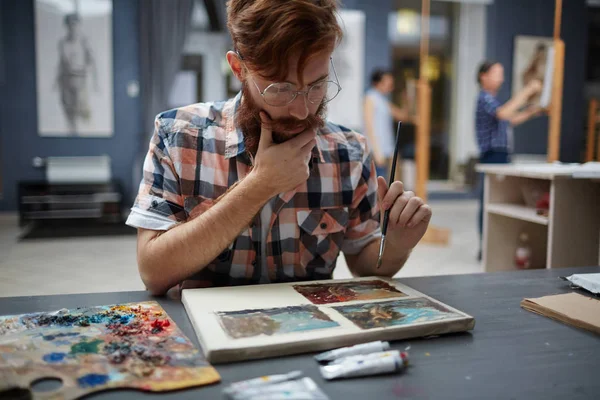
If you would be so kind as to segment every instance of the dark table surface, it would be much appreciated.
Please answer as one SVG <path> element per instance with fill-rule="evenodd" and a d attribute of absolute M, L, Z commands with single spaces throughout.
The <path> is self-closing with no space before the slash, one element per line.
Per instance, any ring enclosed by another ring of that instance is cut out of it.
<path fill-rule="evenodd" d="M 569 284 L 557 277 L 578 273 L 599 273 L 600 267 L 561 269 L 413 278 L 400 279 L 401 282 L 475 317 L 476 323 L 474 330 L 468 333 L 447 335 L 428 339 L 415 339 L 391 343 L 394 349 L 404 349 L 410 345 L 411 367 L 404 374 L 327 382 L 322 379 L 311 354 L 215 366 L 222 377 L 222 383 L 178 392 L 157 395 L 131 391 L 117 391 L 97 394 L 89 397 L 95 399 L 117 399 L 150 397 L 163 399 L 221 399 L 224 386 L 235 381 L 271 374 L 300 370 L 313 379 L 331 399 L 489 399 L 600 399 L 600 337 L 589 332 L 572 327 L 521 309 L 519 304 L 522 299 L 569 292 Z M 91 294 L 9 298 L 0 298 L 0 315 L 13 314 L 116 303 L 157 300 L 194 343 L 198 343 L 191 324 L 181 303 L 176 300 L 152 297 L 144 292 L 123 292 Z"/>

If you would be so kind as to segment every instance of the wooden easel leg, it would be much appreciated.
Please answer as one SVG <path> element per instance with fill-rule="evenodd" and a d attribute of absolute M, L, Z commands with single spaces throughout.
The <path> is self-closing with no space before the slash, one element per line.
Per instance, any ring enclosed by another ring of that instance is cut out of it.
<path fill-rule="evenodd" d="M 562 108 L 563 87 L 564 67 L 564 62 L 565 46 L 563 41 L 559 39 L 554 39 L 554 46 L 555 52 L 552 97 L 550 108 L 550 116 L 548 142 L 548 151 L 547 162 L 553 162 L 558 161 L 560 157 L 560 139 Z"/>
<path fill-rule="evenodd" d="M 589 103 L 588 120 L 588 129 L 586 151 L 586 162 L 590 162 L 594 160 L 595 141 L 596 131 L 597 113 L 597 109 L 598 103 L 596 99 L 591 99 Z"/>

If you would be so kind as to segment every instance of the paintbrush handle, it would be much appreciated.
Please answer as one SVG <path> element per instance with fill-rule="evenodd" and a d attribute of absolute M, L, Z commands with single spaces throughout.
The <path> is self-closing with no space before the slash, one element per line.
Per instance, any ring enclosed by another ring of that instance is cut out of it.
<path fill-rule="evenodd" d="M 386 235 L 387 229 L 388 224 L 389 220 L 390 209 L 389 209 L 384 212 L 384 214 L 382 228 L 382 235 Z"/>
<path fill-rule="evenodd" d="M 400 131 L 402 124 L 401 120 L 398 124 L 393 159 L 390 173 L 388 183 L 388 189 L 394 181 L 396 165 L 397 160 L 399 151 L 399 142 L 400 144 L 399 137 Z M 389 218 L 390 209 L 385 210 L 383 219 L 382 230 L 382 235 L 386 235 Z"/>

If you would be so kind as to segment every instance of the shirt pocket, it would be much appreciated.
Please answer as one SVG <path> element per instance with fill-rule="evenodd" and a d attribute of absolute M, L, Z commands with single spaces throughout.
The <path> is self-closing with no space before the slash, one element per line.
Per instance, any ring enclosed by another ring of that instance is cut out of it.
<path fill-rule="evenodd" d="M 349 215 L 348 208 L 340 208 L 305 210 L 301 210 L 297 211 L 298 224 L 300 228 L 300 238 L 299 243 L 300 261 L 306 272 L 307 277 L 320 278 L 330 276 L 341 248 L 344 238 L 349 219 Z"/>

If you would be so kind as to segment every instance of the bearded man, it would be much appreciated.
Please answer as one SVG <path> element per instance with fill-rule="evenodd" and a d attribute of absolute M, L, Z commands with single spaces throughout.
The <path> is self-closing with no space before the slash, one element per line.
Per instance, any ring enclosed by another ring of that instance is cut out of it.
<path fill-rule="evenodd" d="M 235 98 L 222 102 L 201 103 L 164 112 L 157 116 L 138 195 L 127 223 L 138 228 L 138 264 L 141 277 L 148 290 L 160 295 L 172 289 L 330 279 L 339 253 L 343 252 L 354 276 L 393 276 L 405 263 L 411 250 L 424 235 L 431 217 L 431 208 L 411 192 L 405 192 L 399 180 L 388 186 L 384 178 L 377 178 L 374 162 L 363 136 L 326 119 L 326 104 L 342 94 L 331 55 L 343 36 L 338 22 L 336 0 L 230 0 L 227 4 L 227 21 L 234 48 L 225 55 L 233 73 L 242 83 L 242 90 Z M 376 267 L 379 253 L 381 209 L 391 211 L 382 266 Z"/>

